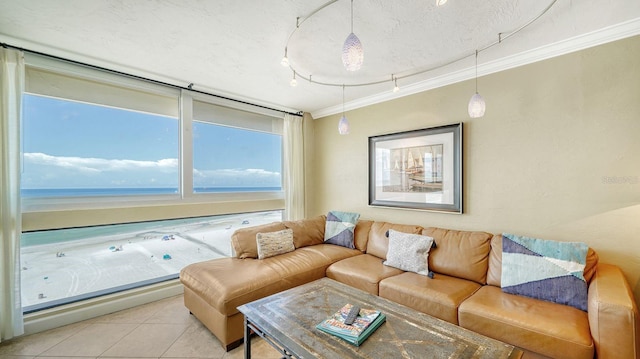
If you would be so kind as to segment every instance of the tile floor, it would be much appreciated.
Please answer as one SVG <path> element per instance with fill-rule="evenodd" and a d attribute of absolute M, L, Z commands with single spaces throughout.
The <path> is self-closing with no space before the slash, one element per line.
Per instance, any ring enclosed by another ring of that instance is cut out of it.
<path fill-rule="evenodd" d="M 88 358 L 199 358 L 230 359 L 243 358 L 243 346 L 226 353 L 216 338 L 184 307 L 182 295 L 156 302 L 28 336 L 24 336 L 0 343 L 0 359 L 65 358 L 83 359 Z M 258 359 L 272 359 L 281 358 L 278 352 L 272 348 L 258 336 L 252 339 L 252 357 Z"/>

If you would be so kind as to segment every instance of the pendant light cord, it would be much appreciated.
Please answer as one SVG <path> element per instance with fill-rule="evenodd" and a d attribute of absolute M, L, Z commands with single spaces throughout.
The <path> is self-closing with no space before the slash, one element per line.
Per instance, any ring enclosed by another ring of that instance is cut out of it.
<path fill-rule="evenodd" d="M 351 33 L 353 33 L 353 0 L 351 0 Z"/>
<path fill-rule="evenodd" d="M 475 85 L 476 95 L 478 92 L 477 88 L 478 76 L 478 50 L 476 50 L 475 55 Z"/>

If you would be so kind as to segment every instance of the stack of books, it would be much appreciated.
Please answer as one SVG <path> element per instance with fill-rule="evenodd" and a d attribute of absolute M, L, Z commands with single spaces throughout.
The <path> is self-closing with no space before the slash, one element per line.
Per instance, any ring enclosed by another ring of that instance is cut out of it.
<path fill-rule="evenodd" d="M 316 326 L 316 328 L 322 331 L 336 336 L 354 345 L 359 346 L 386 320 L 386 316 L 379 311 L 370 309 L 361 309 L 358 316 L 351 325 L 344 324 L 344 322 L 352 306 L 351 304 L 347 304 L 337 312 Z"/>

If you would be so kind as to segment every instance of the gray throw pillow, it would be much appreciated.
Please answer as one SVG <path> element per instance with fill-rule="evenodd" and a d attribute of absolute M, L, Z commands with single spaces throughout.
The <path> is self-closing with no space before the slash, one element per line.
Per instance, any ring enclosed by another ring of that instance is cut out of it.
<path fill-rule="evenodd" d="M 400 232 L 390 229 L 389 232 L 389 243 L 387 255 L 387 260 L 382 264 L 393 267 L 406 271 L 414 272 L 421 275 L 428 276 L 429 272 L 428 265 L 428 257 L 433 241 L 432 237 L 425 236 Z"/>

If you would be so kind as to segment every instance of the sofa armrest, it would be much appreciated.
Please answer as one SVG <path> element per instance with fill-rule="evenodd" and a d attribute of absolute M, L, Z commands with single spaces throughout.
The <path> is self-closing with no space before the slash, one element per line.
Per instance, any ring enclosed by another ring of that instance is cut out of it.
<path fill-rule="evenodd" d="M 589 285 L 588 296 L 588 315 L 591 333 L 599 359 L 620 359 L 624 358 L 633 359 L 640 358 L 640 322 L 638 310 L 631 290 L 621 270 L 614 265 L 599 263 L 597 267 L 596 272 Z"/>

